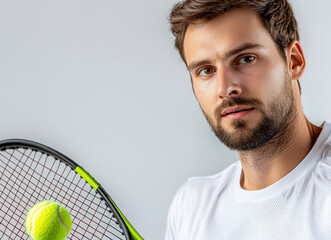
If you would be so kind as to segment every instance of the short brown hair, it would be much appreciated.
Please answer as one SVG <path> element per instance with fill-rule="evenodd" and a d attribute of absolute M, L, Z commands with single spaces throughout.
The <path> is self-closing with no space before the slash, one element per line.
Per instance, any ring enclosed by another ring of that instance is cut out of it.
<path fill-rule="evenodd" d="M 215 18 L 234 8 L 249 8 L 259 14 L 261 21 L 266 29 L 267 30 L 278 47 L 279 51 L 286 62 L 285 48 L 294 40 L 299 41 L 298 25 L 293 12 L 291 6 L 287 0 L 185 0 L 174 5 L 170 16 L 171 30 L 175 37 L 175 46 L 178 50 L 184 62 L 186 63 L 185 54 L 184 55 L 183 45 L 185 34 L 188 26 L 202 20 L 202 21 L 206 22 Z M 301 87 L 299 82 L 300 94 L 301 92 Z"/>

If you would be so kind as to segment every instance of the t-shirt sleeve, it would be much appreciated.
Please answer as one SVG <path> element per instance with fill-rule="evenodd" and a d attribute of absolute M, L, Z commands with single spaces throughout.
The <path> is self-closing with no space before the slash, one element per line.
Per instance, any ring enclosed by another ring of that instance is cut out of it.
<path fill-rule="evenodd" d="M 179 230 L 181 221 L 180 219 L 182 212 L 183 214 L 182 207 L 183 194 L 183 190 L 182 188 L 178 190 L 178 191 L 173 199 L 168 212 L 167 224 L 166 229 L 165 240 L 178 240 L 179 238 Z"/>
<path fill-rule="evenodd" d="M 174 205 L 172 204 L 170 208 L 169 207 L 167 222 L 165 237 L 165 240 L 176 240 L 176 226 L 175 209 Z"/>

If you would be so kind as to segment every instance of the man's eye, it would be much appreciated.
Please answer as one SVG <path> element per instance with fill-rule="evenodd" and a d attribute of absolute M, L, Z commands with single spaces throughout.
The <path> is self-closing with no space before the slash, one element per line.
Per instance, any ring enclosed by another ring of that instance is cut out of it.
<path fill-rule="evenodd" d="M 253 56 L 246 56 L 241 58 L 240 58 L 238 62 L 240 64 L 246 64 L 251 62 L 255 60 L 255 57 Z"/>
<path fill-rule="evenodd" d="M 198 74 L 202 76 L 207 76 L 215 72 L 215 70 L 213 68 L 209 67 L 205 68 L 204 68 L 198 71 Z"/>

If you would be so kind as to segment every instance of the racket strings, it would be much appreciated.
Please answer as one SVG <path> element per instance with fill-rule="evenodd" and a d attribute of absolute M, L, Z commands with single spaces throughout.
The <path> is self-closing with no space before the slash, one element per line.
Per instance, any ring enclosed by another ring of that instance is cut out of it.
<path fill-rule="evenodd" d="M 109 216 L 105 216 L 103 213 L 104 218 L 108 218 L 112 221 L 117 221 L 114 217 L 112 213 L 111 218 Z M 93 202 L 90 201 L 90 206 L 89 204 L 90 209 L 97 211 L 97 209 L 93 208 L 92 205 Z M 91 219 L 90 223 L 94 222 L 92 223 L 100 224 L 101 220 L 98 223 Z M 10 197 L 11 196 L 6 196 L 9 197 L 13 202 L 17 201 L 15 199 Z M 15 188 L 13 184 L 13 188 L 19 192 L 20 188 Z M 100 209 L 106 210 L 106 208 L 101 206 L 100 205 Z M 36 186 L 37 189 L 42 190 L 40 187 Z M 84 202 L 80 201 L 77 203 L 76 201 L 76 204 L 80 203 L 80 204 Z M 86 197 L 85 199 L 87 203 L 89 201 Z M 58 195 L 54 198 L 59 197 L 59 195 Z M 79 175 L 75 175 L 76 178 Z M 23 197 L 23 195 L 25 193 L 21 193 Z M 62 198 L 67 199 L 63 196 L 60 197 L 64 197 Z M 65 201 L 63 201 L 63 204 L 65 204 Z M 15 211 L 11 213 L 15 214 Z M 103 221 L 101 222 L 105 223 L 107 222 Z M 39 190 L 39 196 L 40 194 L 41 196 L 40 192 Z M 27 202 L 23 202 L 26 204 L 27 204 Z M 88 226 L 89 224 L 85 222 Z M 67 204 L 69 203 L 67 200 Z M 78 200 L 77 197 L 76 200 Z M 19 203 L 17 202 L 16 202 L 17 204 Z M 77 214 L 79 213 L 78 211 Z M 35 199 L 37 199 L 36 197 Z M 83 219 L 85 219 L 84 217 Z"/>
<path fill-rule="evenodd" d="M 22 230 L 24 227 L 25 226 L 20 226 L 19 221 L 16 220 L 16 225 L 15 223 L 14 229 L 18 229 L 20 230 L 15 233 L 13 231 L 12 233 L 10 236 L 10 238 L 12 238 L 12 234 L 17 235 L 20 232 L 22 232 Z M 12 202 L 13 203 L 15 203 L 17 207 L 13 208 L 17 210 L 18 206 L 20 206 L 19 204 L 20 202 L 24 202 L 23 199 L 24 194 L 26 190 L 26 188 L 24 188 L 24 192 L 19 199 L 15 201 L 14 198 Z M 18 178 L 15 178 L 15 180 L 14 184 L 20 184 L 18 183 L 17 182 Z M 14 211 L 13 214 L 18 217 L 19 220 L 19 215 L 14 213 L 18 211 Z M 19 174 L 17 175 L 21 176 L 22 168 L 21 169 L 21 170 Z M 23 153 L 20 160 L 22 161 L 23 159 Z M 10 208 L 13 207 L 13 204 L 12 205 L 11 203 Z M 32 155 L 34 153 L 30 152 L 30 155 Z M 12 172 L 12 176 L 14 173 L 15 172 Z M 30 158 L 30 156 L 28 157 Z"/>
<path fill-rule="evenodd" d="M 49 174 L 51 171 L 57 175 L 62 177 L 63 178 L 61 174 L 56 173 L 56 171 L 52 171 L 53 166 L 56 162 L 54 160 L 52 168 L 48 169 L 51 170 L 47 175 L 46 177 L 43 177 L 41 173 L 39 176 L 41 177 L 37 179 L 32 175 L 28 173 L 29 172 L 22 169 L 21 169 L 24 173 L 25 175 L 29 175 L 30 177 L 31 178 L 27 181 L 29 182 L 33 185 L 34 189 L 38 189 L 41 191 L 44 191 L 44 193 L 48 193 L 47 192 L 43 190 L 40 186 L 35 184 L 31 180 L 32 177 L 43 185 L 46 185 L 46 182 L 55 186 L 54 190 L 57 189 L 63 190 L 62 188 L 57 185 L 59 184 L 52 183 L 48 180 L 49 176 Z M 80 196 L 87 195 L 91 192 L 87 192 L 86 188 L 80 188 L 80 193 L 75 195 Z M 78 200 L 78 201 L 81 205 L 83 202 L 78 198 L 72 197 L 75 196 L 70 194 L 71 198 Z M 74 178 L 76 178 L 76 177 L 80 180 L 82 180 L 80 176 L 78 174 L 74 174 Z M 15 169 L 9 166 L 7 167 L 12 169 L 10 170 L 13 170 L 13 174 L 16 170 Z M 11 182 L 11 177 L 8 177 L 7 183 L 9 183 L 10 180 Z M 74 185 L 76 189 L 79 186 L 76 184 L 71 184 Z M 71 168 L 67 167 L 69 168 L 68 174 L 72 171 Z M 57 181 L 57 183 L 61 183 L 58 180 L 54 178 L 54 181 Z M 69 199 L 64 196 L 61 196 L 63 198 L 68 200 L 69 202 Z M 44 179 L 43 183 L 40 178 Z M 34 169 L 33 172 L 36 172 L 36 169 Z M 64 183 L 61 185 L 65 187 Z M 16 184 L 12 185 L 10 186 L 12 187 Z M 18 188 L 17 190 L 18 192 L 20 188 Z M 75 188 L 73 192 L 74 193 L 75 192 Z M 54 196 L 56 197 L 60 196 L 58 194 L 58 196 Z M 65 178 L 63 179 L 67 179 L 69 178 Z M 40 191 L 39 195 L 41 195 Z M 84 192 L 86 193 L 88 194 L 84 194 Z M 70 182 L 73 183 L 74 181 Z M 30 187 L 31 189 L 31 186 L 27 186 Z M 88 199 L 84 199 L 87 200 L 88 202 Z M 68 194 L 68 192 L 65 193 Z M 44 167 L 43 170 L 45 169 Z M 22 186 L 17 186 L 20 187 Z"/>
<path fill-rule="evenodd" d="M 12 195 L 6 194 L 4 194 L 5 187 L 3 188 L 0 195 L 2 199 L 4 196 L 11 200 L 10 205 L 9 203 L 8 209 L 10 212 L 10 216 L 17 221 L 15 225 L 7 219 L 3 217 L 3 221 L 7 221 L 9 225 L 10 225 L 14 228 L 12 229 L 17 229 L 18 222 L 19 222 L 18 220 L 20 216 L 21 215 L 16 214 L 17 211 L 13 211 L 13 209 L 17 210 L 17 206 L 20 206 L 19 205 L 20 199 L 22 202 L 22 198 L 17 200 L 13 198 L 12 199 Z M 11 240 L 12 238 L 13 233 L 14 235 L 19 233 L 19 231 L 14 232 L 13 230 L 10 234 L 11 235 L 7 235 Z M 14 172 L 12 172 L 8 178 L 7 182 L 12 181 L 13 176 Z M 2 171 L 2 173 L 1 179 L 3 179 L 3 175 L 6 171 Z M 8 167 L 9 162 L 5 165 Z M 15 184 L 17 180 L 17 178 L 16 177 L 15 180 Z M 22 155 L 20 161 L 21 161 L 23 157 Z M 14 207 L 14 203 L 16 206 L 16 207 Z M 2 183 L 1 186 L 3 186 Z M 8 193 L 10 193 L 9 190 Z M 4 201 L 6 200 L 4 199 L 3 199 Z M 2 222 L 1 224 L 3 224 Z"/>
<path fill-rule="evenodd" d="M 24 225 L 25 216 L 28 209 L 38 202 L 47 199 L 53 200 L 62 204 L 68 209 L 72 217 L 73 223 L 71 232 L 68 236 L 68 239 L 108 239 L 124 239 L 123 235 L 123 231 L 118 224 L 116 218 L 97 192 L 83 179 L 67 165 L 48 155 L 34 150 L 20 149 L 0 151 L 0 217 L 1 221 L 0 230 L 0 238 L 7 237 L 10 239 L 28 239 Z"/>

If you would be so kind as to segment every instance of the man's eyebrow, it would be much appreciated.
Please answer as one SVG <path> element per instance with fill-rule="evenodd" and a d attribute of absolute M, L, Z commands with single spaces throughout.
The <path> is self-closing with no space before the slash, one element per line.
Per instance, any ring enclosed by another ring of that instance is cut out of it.
<path fill-rule="evenodd" d="M 251 43 L 246 43 L 234 49 L 227 53 L 223 56 L 222 57 L 222 58 L 227 59 L 235 55 L 239 54 L 239 53 L 248 49 L 261 48 L 263 48 L 263 46 L 259 44 Z"/>
<path fill-rule="evenodd" d="M 196 68 L 200 66 L 210 64 L 210 61 L 208 60 L 203 60 L 201 61 L 193 61 L 193 62 L 189 64 L 188 69 L 190 72 Z"/>
<path fill-rule="evenodd" d="M 244 43 L 238 47 L 228 52 L 221 56 L 222 59 L 227 59 L 235 55 L 239 54 L 239 53 L 248 49 L 261 48 L 263 48 L 263 46 L 259 44 L 251 43 Z M 196 68 L 203 65 L 207 64 L 211 64 L 209 60 L 203 60 L 201 61 L 194 61 L 188 65 L 188 70 L 191 71 Z"/>

